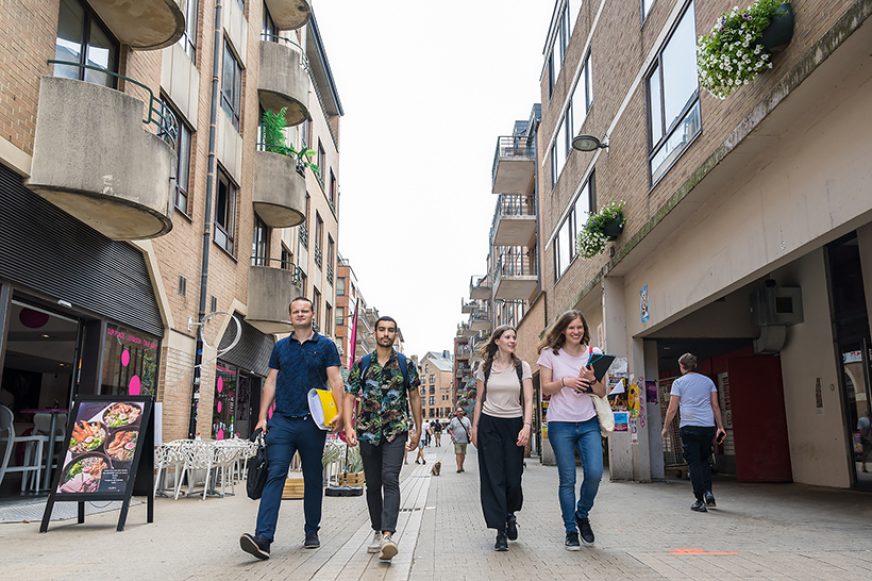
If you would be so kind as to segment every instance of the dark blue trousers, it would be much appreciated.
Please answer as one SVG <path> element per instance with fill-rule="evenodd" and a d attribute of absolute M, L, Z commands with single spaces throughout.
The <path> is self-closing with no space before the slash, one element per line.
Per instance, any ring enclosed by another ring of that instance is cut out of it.
<path fill-rule="evenodd" d="M 304 500 L 305 532 L 317 531 L 321 520 L 323 495 L 322 458 L 327 432 L 320 430 L 311 418 L 292 418 L 275 413 L 268 423 L 268 432 L 266 438 L 267 452 L 269 465 L 268 476 L 259 505 L 256 528 L 256 534 L 269 542 L 273 541 L 281 502 L 281 498 L 290 463 L 296 451 L 300 453 L 304 483 Z"/>

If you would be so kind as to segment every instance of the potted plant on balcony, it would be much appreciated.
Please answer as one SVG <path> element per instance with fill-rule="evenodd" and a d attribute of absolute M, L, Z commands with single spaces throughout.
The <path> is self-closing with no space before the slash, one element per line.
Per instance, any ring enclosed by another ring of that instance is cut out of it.
<path fill-rule="evenodd" d="M 302 176 L 307 168 L 320 178 L 320 169 L 318 165 L 310 161 L 316 154 L 315 149 L 305 147 L 299 150 L 288 144 L 284 130 L 287 126 L 286 113 L 288 108 L 283 108 L 276 112 L 265 110 L 262 116 L 261 127 L 264 151 L 290 156 L 295 159 L 297 172 Z"/>
<path fill-rule="evenodd" d="M 577 249 L 580 255 L 585 258 L 590 258 L 602 252 L 605 247 L 606 241 L 614 240 L 622 233 L 624 225 L 624 216 L 623 211 L 625 203 L 621 201 L 613 201 L 603 207 L 599 213 L 591 213 L 587 221 L 578 236 Z"/>
<path fill-rule="evenodd" d="M 794 24 L 793 12 L 789 0 L 758 0 L 741 11 L 737 6 L 721 15 L 709 34 L 700 36 L 697 47 L 698 72 L 701 86 L 720 99 L 724 99 L 741 86 L 748 84 L 756 78 L 758 74 L 772 68 L 772 54 L 784 48 L 792 40 Z"/>

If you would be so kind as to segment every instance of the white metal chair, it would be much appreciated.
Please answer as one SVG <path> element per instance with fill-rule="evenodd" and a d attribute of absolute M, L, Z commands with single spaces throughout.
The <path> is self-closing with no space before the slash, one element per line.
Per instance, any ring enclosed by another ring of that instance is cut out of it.
<path fill-rule="evenodd" d="M 48 441 L 48 436 L 39 435 L 17 436 L 15 432 L 13 412 L 6 406 L 0 405 L 0 441 L 5 441 L 6 445 L 0 470 L 0 485 L 7 473 L 22 472 L 21 493 L 25 492 L 30 474 L 34 472 L 30 490 L 39 490 L 43 469 L 43 447 Z M 17 443 L 24 443 L 25 449 L 24 462 L 22 466 L 8 466 Z"/>

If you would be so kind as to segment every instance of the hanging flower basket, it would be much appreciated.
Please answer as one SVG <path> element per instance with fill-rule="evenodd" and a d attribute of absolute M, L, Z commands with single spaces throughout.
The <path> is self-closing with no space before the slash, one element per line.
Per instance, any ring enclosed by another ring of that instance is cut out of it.
<path fill-rule="evenodd" d="M 616 201 L 608 204 L 598 213 L 593 213 L 589 216 L 588 220 L 578 235 L 577 246 L 578 253 L 585 258 L 591 258 L 604 251 L 606 241 L 614 240 L 622 233 L 624 225 L 624 218 L 623 211 L 624 201 Z"/>
<path fill-rule="evenodd" d="M 737 7 L 721 15 L 709 34 L 700 36 L 697 47 L 698 72 L 701 86 L 720 99 L 724 99 L 738 88 L 751 82 L 762 72 L 772 68 L 772 54 L 787 45 L 793 37 L 793 12 L 789 2 L 784 0 L 757 0 L 754 4 L 742 10 Z"/>

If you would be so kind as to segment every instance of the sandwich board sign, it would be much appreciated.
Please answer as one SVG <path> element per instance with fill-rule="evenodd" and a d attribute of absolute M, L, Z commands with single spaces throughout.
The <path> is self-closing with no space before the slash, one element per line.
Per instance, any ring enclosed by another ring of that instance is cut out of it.
<path fill-rule="evenodd" d="M 103 396 L 79 396 L 75 401 L 66 429 L 61 459 L 52 479 L 48 499 L 39 532 L 47 532 L 55 502 L 78 502 L 78 523 L 84 523 L 86 501 L 123 501 L 116 531 L 122 531 L 125 525 L 131 496 L 147 496 L 147 523 L 153 522 L 154 419 L 152 414 L 153 400 L 151 396 L 107 395 Z"/>

